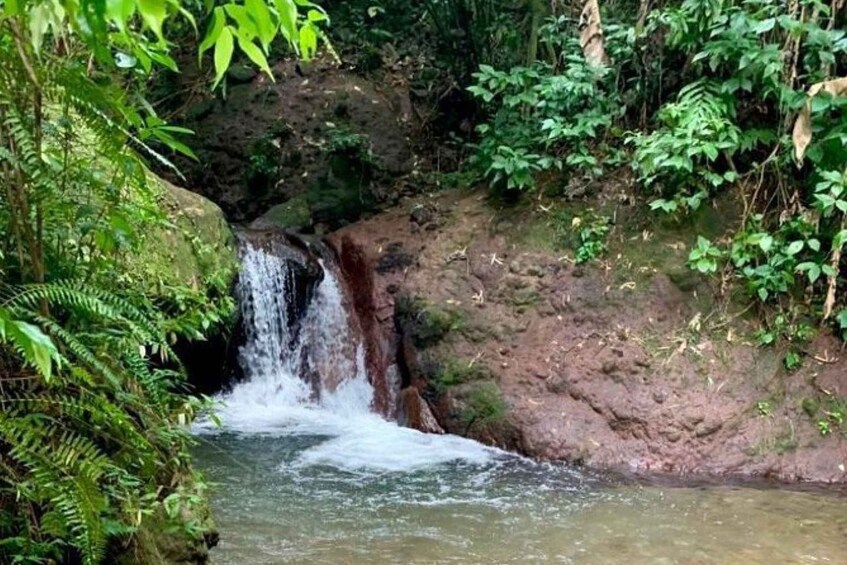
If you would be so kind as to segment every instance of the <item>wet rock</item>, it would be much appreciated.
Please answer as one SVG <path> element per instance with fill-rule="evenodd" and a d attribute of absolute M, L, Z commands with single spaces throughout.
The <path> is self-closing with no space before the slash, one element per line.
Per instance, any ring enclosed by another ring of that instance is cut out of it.
<path fill-rule="evenodd" d="M 403 389 L 400 394 L 401 404 L 401 417 L 400 421 L 401 425 L 427 433 L 444 434 L 444 430 L 438 422 L 429 406 L 420 395 L 417 388 L 409 386 Z"/>

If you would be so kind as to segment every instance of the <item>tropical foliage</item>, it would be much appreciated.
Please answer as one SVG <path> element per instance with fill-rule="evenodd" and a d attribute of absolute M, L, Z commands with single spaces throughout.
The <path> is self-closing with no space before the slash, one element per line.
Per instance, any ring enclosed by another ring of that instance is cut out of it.
<path fill-rule="evenodd" d="M 266 57 L 276 37 L 306 58 L 315 53 L 323 11 L 307 2 L 251 0 L 210 5 L 181 1 L 119 0 L 111 3 L 70 0 L 8 0 L 0 3 L 0 227 L 6 236 L 0 243 L 0 563 L 100 563 L 113 548 L 130 543 L 136 530 L 153 514 L 162 514 L 191 534 L 197 534 L 190 506 L 203 498 L 185 493 L 203 483 L 189 467 L 187 427 L 205 401 L 186 394 L 180 363 L 172 348 L 179 339 L 199 339 L 224 324 L 232 311 L 227 269 L 211 269 L 195 284 L 158 284 L 154 274 L 129 268 L 142 247 L 156 244 L 154 232 L 177 229 L 163 211 L 161 186 L 147 170 L 148 161 L 169 168 L 171 153 L 192 154 L 182 137 L 191 132 L 164 122 L 144 98 L 145 80 L 156 67 L 176 70 L 168 34 L 192 36 L 199 24 L 207 29 L 198 51 L 212 50 L 216 85 L 221 84 L 235 52 L 239 52 L 271 75 Z M 207 252 L 197 243 L 198 261 Z"/>
<path fill-rule="evenodd" d="M 511 192 L 540 190 L 538 183 L 547 169 L 562 169 L 567 183 L 588 182 L 628 161 L 651 209 L 680 221 L 718 198 L 738 198 L 738 229 L 717 242 L 703 237 L 692 243 L 691 266 L 697 270 L 734 280 L 767 312 L 775 310 L 791 317 L 834 321 L 836 330 L 847 330 L 846 273 L 842 250 L 847 240 L 847 77 L 847 15 L 841 3 L 828 4 L 810 0 L 782 3 L 753 0 L 686 0 L 642 5 L 637 12 L 616 4 L 600 4 L 607 61 L 594 65 L 576 31 L 588 27 L 573 11 L 560 7 L 538 31 L 541 48 L 533 62 L 501 69 L 482 64 L 468 89 L 488 110 L 489 120 L 476 128 L 479 138 L 472 164 L 499 191 Z M 549 197 L 561 189 L 558 182 L 545 182 L 543 189 Z"/>

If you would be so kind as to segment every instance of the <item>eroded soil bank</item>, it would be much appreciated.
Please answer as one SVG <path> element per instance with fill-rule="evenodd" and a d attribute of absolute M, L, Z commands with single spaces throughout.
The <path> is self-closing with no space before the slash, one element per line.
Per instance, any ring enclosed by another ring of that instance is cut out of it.
<path fill-rule="evenodd" d="M 844 482 L 845 441 L 839 431 L 822 436 L 815 422 L 831 400 L 847 393 L 847 369 L 841 343 L 824 335 L 808 345 L 802 369 L 789 373 L 784 369 L 780 349 L 753 346 L 752 336 L 758 325 L 754 316 L 718 294 L 684 265 L 691 237 L 675 228 L 624 234 L 614 229 L 607 258 L 587 265 L 576 265 L 558 244 L 560 220 L 539 202 L 505 208 L 489 203 L 484 193 L 443 193 L 406 199 L 397 207 L 339 230 L 330 239 L 356 243 L 375 267 L 374 310 L 386 337 L 395 331 L 395 311 L 410 299 L 418 305 L 417 315 L 439 320 L 436 339 L 419 341 L 406 378 L 433 407 L 438 423 L 449 431 L 478 437 L 541 458 L 566 460 L 594 467 L 665 473 L 763 476 L 788 481 Z M 475 426 L 466 416 L 480 387 L 492 381 L 500 388 L 507 409 L 504 419 Z M 614 214 L 632 213 L 624 198 Z M 410 358 L 401 336 L 398 356 Z"/>

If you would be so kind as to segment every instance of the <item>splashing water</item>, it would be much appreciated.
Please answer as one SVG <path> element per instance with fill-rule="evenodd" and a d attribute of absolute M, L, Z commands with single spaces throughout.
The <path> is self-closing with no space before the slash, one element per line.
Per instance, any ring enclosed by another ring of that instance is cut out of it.
<path fill-rule="evenodd" d="M 306 383 L 298 377 L 300 370 L 300 344 L 294 334 L 294 320 L 290 320 L 287 299 L 293 291 L 293 277 L 287 262 L 284 258 L 268 252 L 249 243 L 244 243 L 241 250 L 242 271 L 236 292 L 240 305 L 246 339 L 239 352 L 239 361 L 247 380 L 237 386 L 227 398 L 227 403 L 236 411 L 250 411 L 258 406 L 272 404 L 300 405 L 309 398 L 309 389 Z"/>
<path fill-rule="evenodd" d="M 223 423 L 223 431 L 243 434 L 300 435 L 323 436 L 325 440 L 312 446 L 290 465 L 296 466 L 325 465 L 356 472 L 400 472 L 434 466 L 455 460 L 481 464 L 503 453 L 463 438 L 422 434 L 385 420 L 371 411 L 374 390 L 368 381 L 362 346 L 355 321 L 346 313 L 344 291 L 331 266 L 321 261 L 324 275 L 301 320 L 292 320 L 287 305 L 294 283 L 289 261 L 259 246 L 243 241 L 241 253 L 243 266 L 237 291 L 247 340 L 238 354 L 246 379 L 220 398 L 223 405 L 218 414 Z M 208 420 L 197 425 L 198 433 L 212 433 L 217 431 Z M 317 379 L 317 392 L 303 379 Z"/>

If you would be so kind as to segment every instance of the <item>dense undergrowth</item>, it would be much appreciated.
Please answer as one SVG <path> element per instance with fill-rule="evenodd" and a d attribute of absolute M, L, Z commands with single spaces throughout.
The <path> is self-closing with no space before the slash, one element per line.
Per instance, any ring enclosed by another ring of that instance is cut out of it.
<path fill-rule="evenodd" d="M 183 129 L 165 124 L 145 98 L 146 83 L 155 69 L 176 69 L 169 37 L 206 55 L 217 85 L 226 93 L 226 69 L 237 56 L 271 74 L 274 41 L 308 58 L 315 53 L 327 14 L 306 0 L 246 0 L 242 2 L 26 0 L 0 3 L 0 223 L 5 234 L 0 252 L 0 562 L 98 563 L 112 550 L 128 546 L 148 516 L 163 515 L 189 535 L 200 533 L 189 508 L 201 501 L 202 480 L 190 468 L 187 427 L 204 402 L 187 394 L 173 344 L 221 329 L 233 308 L 228 288 L 231 271 L 208 258 L 217 252 L 195 242 L 197 263 L 209 266 L 199 279 L 182 283 L 167 274 L 168 262 L 135 269 L 132 258 L 147 257 L 156 232 L 178 229 L 164 211 L 162 189 L 146 166 L 171 167 L 169 156 L 192 154 Z M 433 104 L 421 121 L 439 125 L 439 139 L 469 153 L 462 184 L 475 175 L 503 197 L 575 198 L 618 169 L 631 167 L 645 205 L 663 219 L 684 224 L 692 212 L 728 195 L 737 200 L 738 226 L 723 237 L 691 241 L 690 266 L 721 279 L 759 305 L 764 321 L 759 343 L 808 340 L 822 324 L 847 332 L 847 263 L 841 250 L 847 241 L 847 12 L 839 1 L 686 0 L 650 3 L 459 0 L 329 2 L 325 6 L 338 20 L 329 33 L 335 50 L 365 73 L 385 65 L 408 74 L 414 95 Z M 603 255 L 609 222 L 593 213 L 571 223 L 580 263 Z M 494 391 L 479 392 L 471 422 L 501 413 Z M 471 378 L 450 365 L 442 375 L 446 385 Z M 362 143 L 338 137 L 345 151 Z"/>
<path fill-rule="evenodd" d="M 153 67 L 175 68 L 166 34 L 193 43 L 197 18 L 208 20 L 199 53 L 211 48 L 216 83 L 220 82 L 236 50 L 265 70 L 267 50 L 277 36 L 307 57 L 315 50 L 323 11 L 284 0 L 270 5 L 261 0 L 204 7 L 201 3 L 133 1 L 98 3 L 57 0 L 0 2 L 0 225 L 5 236 L 0 243 L 0 563 L 115 563 L 121 553 L 142 554 L 134 545 L 137 533 L 150 521 L 193 540 L 203 535 L 203 480 L 191 469 L 189 424 L 207 401 L 188 394 L 181 364 L 172 347 L 180 340 L 193 340 L 223 329 L 235 307 L 229 293 L 235 266 L 216 257 L 221 251 L 194 230 L 170 214 L 169 192 L 146 170 L 149 162 L 170 167 L 169 154 L 192 152 L 179 137 L 188 132 L 165 124 L 144 98 L 146 80 Z M 186 266 L 152 258 L 172 255 L 176 236 L 186 240 L 195 270 L 189 278 L 174 275 Z"/>
<path fill-rule="evenodd" d="M 757 303 L 771 333 L 779 334 L 775 321 L 789 319 L 789 327 L 830 323 L 836 331 L 847 332 L 847 265 L 841 255 L 847 239 L 847 88 L 847 38 L 844 9 L 838 3 L 687 0 L 663 3 L 637 12 L 613 3 L 601 6 L 605 63 L 590 64 L 578 40 L 575 13 L 551 14 L 538 31 L 539 57 L 530 64 L 501 68 L 483 64 L 468 89 L 488 110 L 490 118 L 476 128 L 479 137 L 471 163 L 500 195 L 534 191 L 548 197 L 569 196 L 620 168 L 629 165 L 651 210 L 682 224 L 691 213 L 725 195 L 737 199 L 738 227 L 714 242 L 702 236 L 691 243 L 690 266 L 698 271 L 719 276 Z M 551 183 L 548 171 L 560 171 Z"/>
<path fill-rule="evenodd" d="M 686 223 L 694 212 L 722 197 L 737 200 L 737 227 L 720 238 L 691 240 L 691 268 L 722 279 L 721 288 L 741 289 L 758 306 L 766 325 L 773 326 L 778 316 L 814 326 L 824 321 L 837 332 L 847 331 L 846 266 L 842 258 L 847 208 L 847 77 L 847 12 L 842 4 L 805 0 L 777 3 L 754 0 L 688 0 L 642 4 L 476 0 L 447 0 L 416 4 L 413 8 L 398 0 L 346 3 L 334 36 L 371 59 L 356 61 L 365 73 L 380 64 L 407 70 L 415 93 L 430 92 L 434 107 L 446 114 L 442 100 L 475 123 L 464 172 L 488 183 L 496 194 L 512 199 L 528 193 L 549 198 L 574 198 L 596 189 L 606 176 L 628 167 L 647 206 L 657 214 L 656 221 Z M 602 234 L 587 233 L 580 261 L 602 254 Z M 469 107 L 456 96 L 459 88 L 477 103 Z"/>

